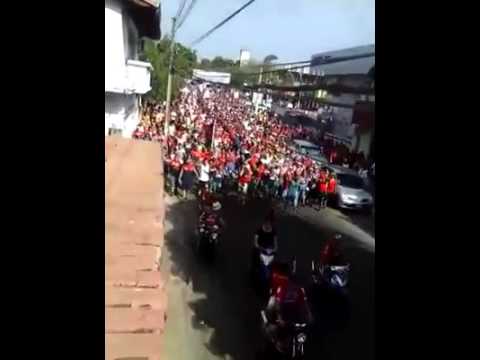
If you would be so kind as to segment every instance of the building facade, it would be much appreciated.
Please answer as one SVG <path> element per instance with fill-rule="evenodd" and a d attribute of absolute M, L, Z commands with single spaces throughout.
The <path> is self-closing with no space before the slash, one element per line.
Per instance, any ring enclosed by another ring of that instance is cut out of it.
<path fill-rule="evenodd" d="M 343 106 L 334 106 L 330 107 L 332 113 L 333 121 L 330 136 L 348 144 L 351 149 L 359 152 L 362 151 L 367 157 L 371 151 L 371 145 L 374 138 L 374 109 L 375 95 L 348 94 L 344 93 L 340 94 L 332 94 L 320 89 L 316 95 L 326 102 L 339 104 Z M 339 75 L 367 75 L 372 73 L 375 65 L 375 45 L 365 45 L 346 49 L 321 53 L 312 55 L 311 59 L 310 74 L 316 76 Z M 372 54 L 372 56 L 342 61 L 329 64 L 321 64 L 323 60 L 332 58 L 353 57 L 363 54 Z M 373 106 L 364 106 L 365 103 L 373 104 Z M 360 116 L 357 115 L 361 112 Z"/>
<path fill-rule="evenodd" d="M 141 96 L 150 90 L 150 76 L 151 64 L 138 60 L 139 52 L 142 43 L 141 38 L 148 37 L 154 39 L 160 39 L 160 9 L 156 0 L 105 0 L 105 136 L 112 134 L 120 134 L 124 137 L 129 138 L 139 123 L 139 117 Z"/>
<path fill-rule="evenodd" d="M 248 65 L 249 61 L 250 63 L 251 56 L 249 51 L 244 49 L 241 49 L 240 52 L 239 63 L 240 61 L 240 66 L 243 66 Z"/>

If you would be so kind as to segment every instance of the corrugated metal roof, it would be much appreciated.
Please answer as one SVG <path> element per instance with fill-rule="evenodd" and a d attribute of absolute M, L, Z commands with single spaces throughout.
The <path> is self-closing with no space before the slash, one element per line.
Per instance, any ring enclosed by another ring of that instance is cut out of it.
<path fill-rule="evenodd" d="M 367 74 L 375 64 L 375 57 L 362 58 L 353 60 L 349 60 L 330 64 L 312 66 L 310 69 L 310 74 L 319 75 L 365 74 Z M 321 57 L 343 57 L 375 52 L 375 45 L 373 44 L 344 49 L 320 53 L 312 55 L 312 60 Z"/>

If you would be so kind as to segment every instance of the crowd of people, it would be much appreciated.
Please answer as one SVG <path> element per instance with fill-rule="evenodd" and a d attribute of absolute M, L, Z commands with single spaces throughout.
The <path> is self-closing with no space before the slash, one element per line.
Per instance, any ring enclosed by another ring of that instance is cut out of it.
<path fill-rule="evenodd" d="M 187 193 L 196 188 L 202 212 L 199 219 L 199 226 L 205 234 L 207 229 L 224 228 L 225 224 L 218 212 L 222 207 L 215 194 L 227 189 L 237 191 L 243 204 L 251 196 L 277 198 L 296 209 L 300 205 L 307 205 L 310 200 L 324 208 L 329 198 L 335 195 L 337 181 L 334 173 L 329 173 L 328 168 L 299 153 L 292 144 L 292 140 L 300 138 L 315 140 L 316 134 L 300 125 L 292 126 L 283 123 L 276 114 L 265 111 L 256 111 L 245 95 L 235 90 L 219 87 L 207 87 L 203 85 L 190 85 L 185 88 L 178 99 L 171 106 L 171 121 L 166 125 L 164 105 L 146 103 L 142 115 L 142 120 L 134 134 L 135 138 L 161 142 L 165 147 L 165 170 L 167 187 L 171 193 L 186 197 Z M 281 321 L 268 319 L 281 319 L 280 307 L 293 300 L 294 306 L 304 309 L 307 324 L 313 321 L 304 290 L 292 281 L 281 282 L 279 277 L 272 276 L 272 290 L 266 309 L 265 331 L 272 340 L 278 338 Z M 255 242 L 252 254 L 252 264 L 259 264 L 259 254 L 262 249 L 271 248 L 274 253 L 277 248 L 274 213 L 273 208 L 255 235 Z M 321 144 L 325 153 L 334 163 L 338 161 L 337 154 L 344 155 L 341 147 L 327 141 Z M 341 266 L 332 243 L 327 243 L 325 254 L 337 257 L 335 261 L 321 256 L 322 272 L 330 265 Z M 356 166 L 346 157 L 341 159 L 345 166 Z M 209 205 L 202 208 L 202 204 Z"/>
<path fill-rule="evenodd" d="M 186 86 L 177 100 L 171 104 L 171 119 L 168 125 L 167 139 L 164 138 L 165 116 L 165 109 L 164 105 L 147 102 L 144 107 L 141 122 L 134 134 L 135 138 L 162 142 L 166 140 L 167 148 L 165 163 L 168 187 L 171 193 L 177 193 L 184 197 L 198 184 L 200 189 L 215 193 L 227 187 L 231 190 L 234 186 L 239 192 L 243 203 L 251 196 L 278 198 L 283 200 L 286 206 L 290 205 L 295 208 L 313 201 L 324 207 L 331 196 L 335 193 L 336 181 L 335 175 L 305 155 L 300 154 L 290 145 L 293 138 L 316 138 L 311 130 L 300 126 L 291 126 L 284 124 L 276 114 L 264 111 L 256 111 L 246 97 L 236 90 L 220 87 L 208 87 L 199 84 Z M 356 166 L 360 168 L 364 159 L 360 156 L 355 157 L 343 146 L 328 140 L 321 143 L 322 149 L 331 162 L 350 167 Z"/>

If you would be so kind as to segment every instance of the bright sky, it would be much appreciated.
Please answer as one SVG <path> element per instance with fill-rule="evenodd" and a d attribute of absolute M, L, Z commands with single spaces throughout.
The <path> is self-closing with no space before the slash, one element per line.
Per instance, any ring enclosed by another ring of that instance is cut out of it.
<path fill-rule="evenodd" d="M 311 59 L 311 55 L 316 53 L 375 43 L 375 0 L 257 0 L 195 47 L 200 58 L 206 57 L 211 58 L 218 55 L 238 60 L 240 48 L 249 49 L 252 57 L 259 60 L 270 54 L 276 54 L 281 62 Z M 188 47 L 196 39 L 245 4 L 249 0 L 197 0 L 191 14 L 177 33 L 177 40 Z M 171 19 L 175 14 L 181 0 L 162 0 L 162 34 L 169 34 L 171 29 Z"/>

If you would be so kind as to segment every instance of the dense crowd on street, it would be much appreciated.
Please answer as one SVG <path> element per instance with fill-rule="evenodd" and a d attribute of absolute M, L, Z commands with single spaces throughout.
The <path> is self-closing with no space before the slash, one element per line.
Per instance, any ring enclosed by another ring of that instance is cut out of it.
<path fill-rule="evenodd" d="M 308 200 L 317 200 L 321 207 L 326 206 L 328 198 L 335 194 L 336 180 L 335 175 L 306 156 L 297 153 L 291 145 L 291 140 L 302 138 L 317 142 L 331 163 L 357 168 L 361 175 L 366 172 L 366 161 L 363 154 L 352 154 L 347 147 L 330 140 L 321 141 L 314 130 L 298 126 L 285 125 L 275 113 L 255 110 L 244 94 L 232 89 L 208 87 L 204 85 L 189 85 L 183 89 L 177 100 L 172 103 L 171 112 L 171 119 L 167 130 L 165 166 L 169 191 L 184 196 L 198 185 L 198 189 L 216 193 L 227 187 L 239 191 L 243 203 L 249 196 L 274 197 L 282 199 L 286 205 L 291 205 L 295 208 L 300 204 L 305 205 Z M 141 122 L 134 134 L 134 138 L 164 142 L 165 105 L 146 102 L 143 110 Z"/>
<path fill-rule="evenodd" d="M 235 192 L 243 205 L 252 197 L 280 199 L 286 208 L 314 204 L 323 209 L 336 192 L 337 180 L 335 174 L 329 172 L 328 167 L 299 152 L 293 144 L 293 139 L 305 139 L 317 143 L 329 161 L 347 167 L 354 167 L 361 172 L 364 168 L 365 158 L 360 154 L 353 155 L 346 147 L 331 141 L 320 141 L 317 131 L 298 125 L 288 125 L 272 112 L 255 109 L 246 95 L 235 90 L 222 87 L 207 87 L 203 85 L 188 85 L 172 104 L 170 122 L 166 123 L 165 106 L 153 103 L 146 103 L 143 110 L 142 120 L 134 134 L 134 138 L 161 142 L 165 149 L 165 169 L 167 190 L 184 198 L 195 190 L 200 210 L 195 248 L 209 258 L 214 260 L 216 243 L 226 224 L 220 214 L 221 205 L 218 194 Z M 290 329 L 288 313 L 295 309 L 301 319 L 292 322 L 303 326 L 296 329 L 295 339 L 304 337 L 304 327 L 313 323 L 314 319 L 303 287 L 299 286 L 293 278 L 296 270 L 296 259 L 291 264 L 273 261 L 278 247 L 273 207 L 255 234 L 250 270 L 256 289 L 267 289 L 269 298 L 262 315 L 265 335 L 284 353 L 291 342 L 285 340 L 283 329 Z M 312 277 L 315 286 L 322 288 L 331 287 L 343 294 L 348 280 L 349 264 L 345 262 L 339 247 L 340 234 L 336 234 L 322 246 L 320 257 L 313 262 Z"/>

